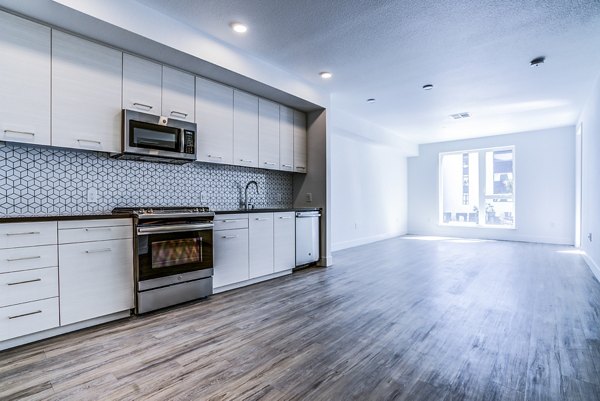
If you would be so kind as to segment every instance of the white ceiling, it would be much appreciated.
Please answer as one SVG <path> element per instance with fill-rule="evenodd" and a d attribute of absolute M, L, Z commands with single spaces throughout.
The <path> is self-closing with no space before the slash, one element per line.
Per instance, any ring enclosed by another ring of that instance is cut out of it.
<path fill-rule="evenodd" d="M 138 1 L 233 46 L 293 73 L 307 81 L 325 88 L 332 94 L 332 106 L 397 133 L 404 138 L 421 143 L 522 131 L 574 124 L 600 70 L 600 1 L 548 0 L 422 0 L 404 1 L 382 0 L 138 0 Z M 237 35 L 228 27 L 231 21 L 241 21 L 250 27 L 246 35 Z M 540 54 L 548 58 L 542 67 L 529 67 L 529 61 Z M 454 121 L 448 115 L 468 111 L 473 117 Z M 334 78 L 323 82 L 318 74 L 322 70 L 332 71 Z M 431 92 L 420 88 L 429 82 L 436 86 Z M 366 98 L 377 98 L 374 104 L 366 104 Z"/>

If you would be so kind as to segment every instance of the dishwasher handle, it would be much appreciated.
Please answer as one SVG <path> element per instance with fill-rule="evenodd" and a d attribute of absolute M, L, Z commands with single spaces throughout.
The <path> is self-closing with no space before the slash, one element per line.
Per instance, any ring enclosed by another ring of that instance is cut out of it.
<path fill-rule="evenodd" d="M 296 218 L 308 218 L 321 217 L 321 213 L 318 211 L 308 211 L 306 212 L 296 212 Z"/>

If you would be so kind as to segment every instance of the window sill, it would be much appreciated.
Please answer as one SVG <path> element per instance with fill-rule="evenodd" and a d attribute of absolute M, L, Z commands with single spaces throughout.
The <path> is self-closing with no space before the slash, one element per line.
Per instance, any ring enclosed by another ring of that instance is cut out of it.
<path fill-rule="evenodd" d="M 516 230 L 516 226 L 511 226 L 489 225 L 482 225 L 475 223 L 460 223 L 438 223 L 438 227 L 453 227 L 464 228 L 487 229 L 491 229 L 512 230 Z"/>

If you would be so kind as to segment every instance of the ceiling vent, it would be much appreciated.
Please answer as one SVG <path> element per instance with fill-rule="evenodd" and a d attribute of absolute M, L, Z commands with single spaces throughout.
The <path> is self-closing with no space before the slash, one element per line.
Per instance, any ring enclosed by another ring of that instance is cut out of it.
<path fill-rule="evenodd" d="M 464 113 L 459 113 L 450 115 L 452 118 L 456 120 L 461 119 L 467 118 L 471 117 L 470 113 L 466 112 L 462 112 Z"/>

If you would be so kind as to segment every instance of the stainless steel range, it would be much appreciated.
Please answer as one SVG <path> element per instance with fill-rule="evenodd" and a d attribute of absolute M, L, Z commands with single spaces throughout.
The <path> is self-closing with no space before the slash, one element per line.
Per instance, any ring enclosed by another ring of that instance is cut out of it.
<path fill-rule="evenodd" d="M 136 313 L 143 313 L 184 302 L 206 297 L 212 294 L 213 259 L 213 225 L 214 213 L 206 207 L 146 207 L 144 208 L 114 208 L 113 214 L 129 213 L 134 215 L 135 233 L 135 241 L 137 258 L 134 258 L 136 283 Z"/>

